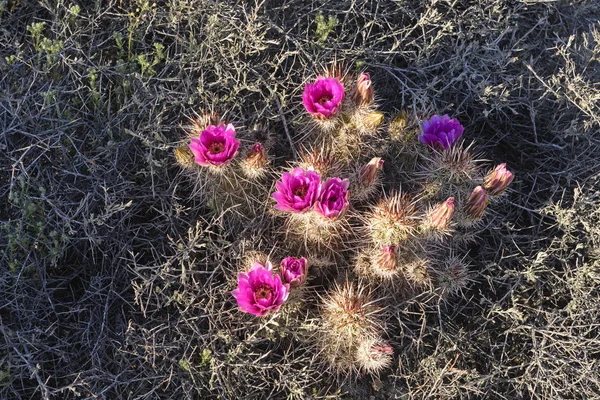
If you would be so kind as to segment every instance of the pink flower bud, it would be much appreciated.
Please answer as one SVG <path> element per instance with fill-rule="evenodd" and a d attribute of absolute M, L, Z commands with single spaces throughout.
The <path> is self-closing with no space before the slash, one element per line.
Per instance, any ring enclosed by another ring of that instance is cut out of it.
<path fill-rule="evenodd" d="M 382 247 L 382 250 L 376 262 L 377 263 L 376 267 L 381 270 L 388 271 L 392 271 L 396 270 L 397 260 L 398 259 L 397 252 L 397 246 L 393 245 L 387 245 Z"/>
<path fill-rule="evenodd" d="M 353 99 L 356 104 L 360 106 L 368 106 L 372 104 L 374 100 L 374 94 L 372 86 L 372 82 L 368 73 L 361 73 L 357 79 L 356 86 L 355 90 L 353 94 Z"/>
<path fill-rule="evenodd" d="M 485 190 L 481 186 L 477 186 L 473 191 L 469 197 L 464 207 L 464 212 L 471 218 L 475 220 L 479 219 L 482 217 L 486 207 L 488 204 L 488 196 Z"/>
<path fill-rule="evenodd" d="M 449 197 L 446 201 L 440 204 L 430 211 L 427 217 L 429 227 L 438 230 L 442 230 L 447 229 L 455 209 L 454 202 L 454 197 Z"/>
<path fill-rule="evenodd" d="M 294 288 L 299 286 L 305 282 L 307 275 L 307 271 L 308 267 L 306 258 L 296 258 L 291 256 L 285 258 L 281 263 L 280 271 L 283 278 L 283 282 L 290 284 L 290 287 Z"/>
<path fill-rule="evenodd" d="M 255 143 L 252 147 L 248 152 L 245 159 L 246 164 L 252 168 L 262 168 L 266 166 L 269 162 L 266 151 L 264 147 L 261 143 Z"/>
<path fill-rule="evenodd" d="M 498 165 L 491 171 L 485 176 L 484 180 L 483 187 L 487 192 L 491 196 L 496 196 L 504 192 L 504 191 L 512 181 L 514 177 L 510 171 L 506 169 L 506 162 Z"/>
<path fill-rule="evenodd" d="M 374 157 L 364 166 L 363 166 L 360 172 L 360 181 L 362 185 L 367 186 L 371 186 L 374 182 L 376 178 L 379 171 L 383 168 L 384 160 L 378 157 Z"/>

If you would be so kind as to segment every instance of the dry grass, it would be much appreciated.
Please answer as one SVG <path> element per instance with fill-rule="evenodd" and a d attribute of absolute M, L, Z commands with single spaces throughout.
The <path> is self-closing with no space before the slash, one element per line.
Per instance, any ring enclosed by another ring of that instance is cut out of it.
<path fill-rule="evenodd" d="M 69 2 L 60 0 L 24 1 L 0 0 L 0 398 L 131 398 L 349 398 L 588 399 L 600 396 L 600 247 L 598 178 L 600 171 L 600 8 L 593 2 L 475 1 L 471 2 L 361 1 L 315 3 L 301 0 L 250 3 L 194 0 Z M 343 384 L 320 369 L 306 340 L 317 330 L 316 320 L 274 328 L 268 318 L 260 323 L 239 314 L 228 297 L 237 262 L 249 244 L 268 253 L 272 244 L 259 241 L 271 226 L 260 218 L 233 234 L 226 214 L 213 216 L 191 196 L 192 189 L 171 154 L 183 139 L 187 117 L 208 107 L 219 111 L 242 127 L 265 122 L 276 135 L 275 164 L 294 154 L 289 142 L 304 135 L 296 117 L 301 113 L 300 93 L 306 78 L 335 58 L 353 61 L 352 68 L 368 67 L 387 118 L 403 107 L 412 113 L 449 112 L 465 124 L 465 138 L 477 139 L 478 149 L 496 161 L 506 161 L 517 176 L 506 201 L 489 218 L 480 243 L 468 255 L 479 276 L 455 302 L 438 301 L 434 295 L 412 300 L 403 311 L 387 317 L 395 349 L 394 366 L 377 379 L 366 378 Z"/>

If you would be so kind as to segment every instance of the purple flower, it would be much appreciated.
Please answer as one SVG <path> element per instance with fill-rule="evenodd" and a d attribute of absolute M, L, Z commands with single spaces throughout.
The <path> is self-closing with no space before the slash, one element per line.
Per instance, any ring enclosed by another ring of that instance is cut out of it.
<path fill-rule="evenodd" d="M 450 147 L 462 136 L 464 129 L 457 119 L 452 119 L 447 115 L 441 116 L 435 115 L 429 120 L 423 120 L 422 133 L 418 136 L 420 141 L 426 145 L 432 147 L 440 147 L 443 149 L 447 149 Z"/>
<path fill-rule="evenodd" d="M 343 180 L 336 177 L 327 180 L 322 186 L 319 198 L 315 204 L 315 211 L 323 216 L 327 218 L 334 219 L 340 217 L 347 209 L 349 205 L 348 198 L 348 188 L 349 184 L 348 180 Z"/>
<path fill-rule="evenodd" d="M 272 264 L 267 262 L 265 266 L 256 262 L 248 273 L 240 273 L 238 276 L 238 288 L 231 292 L 236 299 L 240 310 L 258 316 L 263 316 L 270 312 L 277 312 L 286 300 L 289 294 L 289 284 L 283 284 L 279 275 L 272 275 Z"/>
<path fill-rule="evenodd" d="M 240 142 L 235 139 L 236 131 L 231 123 L 226 126 L 222 125 L 209 125 L 206 129 L 202 131 L 199 138 L 192 138 L 189 146 L 195 157 L 195 162 L 203 166 L 215 166 L 219 167 L 228 163 L 233 159 L 237 152 Z"/>
<path fill-rule="evenodd" d="M 320 183 L 320 175 L 311 170 L 306 171 L 299 167 L 294 169 L 291 173 L 286 172 L 282 176 L 281 181 L 276 183 L 276 187 L 277 191 L 272 194 L 277 203 L 275 208 L 284 211 L 290 211 L 296 213 L 300 213 L 312 208 L 319 195 Z"/>
<path fill-rule="evenodd" d="M 289 284 L 292 288 L 300 286 L 306 280 L 308 267 L 306 258 L 297 258 L 289 256 L 284 259 L 281 263 L 280 268 L 281 274 L 283 278 L 283 282 Z"/>
<path fill-rule="evenodd" d="M 318 119 L 328 119 L 336 116 L 340 109 L 344 96 L 344 88 L 341 82 L 335 78 L 329 78 L 319 77 L 314 84 L 308 83 L 305 87 L 302 98 L 305 107 L 308 112 Z"/>

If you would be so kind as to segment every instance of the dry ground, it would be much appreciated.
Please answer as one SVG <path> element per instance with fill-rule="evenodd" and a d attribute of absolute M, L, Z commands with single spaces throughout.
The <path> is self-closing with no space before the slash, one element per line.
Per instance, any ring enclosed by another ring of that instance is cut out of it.
<path fill-rule="evenodd" d="M 516 1 L 314 1 L 103 0 L 0 0 L 0 399 L 329 398 L 591 399 L 600 397 L 600 94 L 600 7 L 597 2 Z M 192 197 L 172 154 L 182 136 L 187 117 L 208 107 L 227 112 L 240 126 L 266 122 L 282 143 L 278 155 L 285 156 L 284 116 L 293 135 L 300 131 L 293 118 L 301 112 L 302 83 L 333 58 L 347 60 L 352 67 L 369 69 L 388 117 L 400 109 L 449 113 L 459 118 L 490 160 L 506 161 L 517 176 L 504 206 L 496 208 L 478 247 L 471 254 L 480 276 L 460 300 L 435 308 L 414 307 L 398 317 L 395 366 L 378 380 L 366 378 L 343 385 L 314 365 L 309 352 L 290 334 L 279 339 L 252 335 L 258 329 L 240 317 L 227 297 L 235 261 L 250 238 L 230 232 L 223 216 L 210 216 Z"/>

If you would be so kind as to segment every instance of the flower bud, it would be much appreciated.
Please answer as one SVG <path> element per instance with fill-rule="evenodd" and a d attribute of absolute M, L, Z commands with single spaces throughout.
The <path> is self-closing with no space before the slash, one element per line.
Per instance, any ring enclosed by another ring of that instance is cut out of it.
<path fill-rule="evenodd" d="M 495 196 L 499 195 L 504 192 L 504 191 L 512 181 L 514 177 L 510 171 L 506 169 L 506 162 L 498 165 L 484 177 L 483 187 L 487 192 L 491 196 Z"/>
<path fill-rule="evenodd" d="M 185 168 L 192 168 L 195 164 L 195 159 L 194 155 L 188 146 L 181 146 L 176 148 L 174 154 L 175 154 L 175 158 L 178 164 Z"/>
<path fill-rule="evenodd" d="M 377 111 L 373 111 L 363 116 L 362 124 L 368 129 L 373 130 L 380 126 L 384 120 L 384 114 L 381 112 Z"/>
<path fill-rule="evenodd" d="M 378 172 L 383 168 L 384 160 L 378 157 L 374 157 L 364 166 L 362 168 L 360 172 L 360 183 L 365 186 L 371 186 L 375 181 L 377 177 Z"/>
<path fill-rule="evenodd" d="M 398 257 L 397 252 L 397 246 L 393 245 L 387 245 L 382 247 L 382 250 L 376 260 L 376 268 L 380 270 L 387 271 L 395 271 L 396 269 L 397 261 Z"/>
<path fill-rule="evenodd" d="M 454 202 L 454 197 L 449 197 L 446 201 L 440 204 L 428 213 L 427 218 L 427 223 L 430 228 L 437 230 L 444 230 L 448 228 L 451 219 L 455 209 Z"/>
<path fill-rule="evenodd" d="M 471 219 L 476 220 L 482 217 L 486 207 L 488 204 L 488 196 L 485 190 L 481 186 L 477 186 L 473 191 L 469 197 L 464 207 L 464 211 Z"/>
<path fill-rule="evenodd" d="M 353 99 L 355 103 L 359 106 L 368 106 L 372 104 L 374 100 L 374 94 L 370 77 L 368 73 L 361 73 L 357 79 L 356 86 L 355 90 L 353 94 Z"/>
<path fill-rule="evenodd" d="M 280 269 L 283 280 L 284 283 L 288 283 L 293 288 L 297 287 L 301 285 L 305 282 L 307 275 L 307 271 L 308 267 L 306 258 L 296 258 L 291 256 L 285 258 L 281 263 Z"/>
<path fill-rule="evenodd" d="M 255 143 L 248 152 L 245 159 L 245 163 L 250 167 L 255 168 L 262 168 L 266 166 L 269 162 L 268 157 L 266 151 L 264 147 L 261 143 Z"/>

